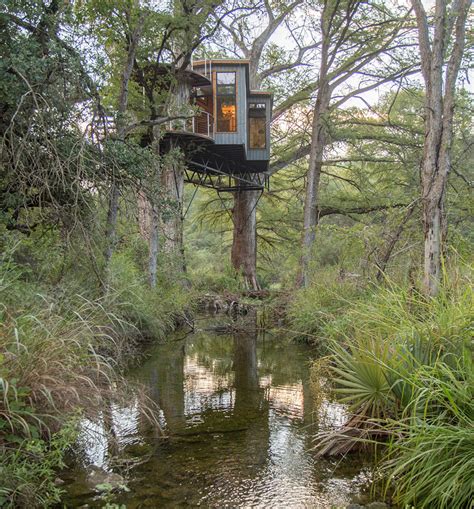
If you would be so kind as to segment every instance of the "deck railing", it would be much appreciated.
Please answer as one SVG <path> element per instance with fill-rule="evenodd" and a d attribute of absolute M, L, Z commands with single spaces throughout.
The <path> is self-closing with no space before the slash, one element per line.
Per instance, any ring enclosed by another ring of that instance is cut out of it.
<path fill-rule="evenodd" d="M 206 136 L 210 138 L 214 138 L 214 119 L 212 115 L 207 112 L 203 111 L 190 118 L 170 121 L 167 127 L 169 131 L 180 131 L 189 132 Z"/>

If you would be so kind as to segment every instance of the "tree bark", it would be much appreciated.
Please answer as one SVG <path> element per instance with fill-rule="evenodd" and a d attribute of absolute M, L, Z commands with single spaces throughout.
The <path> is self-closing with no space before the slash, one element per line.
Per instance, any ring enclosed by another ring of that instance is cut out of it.
<path fill-rule="evenodd" d="M 138 194 L 138 222 L 140 234 L 144 241 L 149 242 L 151 229 L 151 205 L 149 200 L 145 192 L 141 191 Z"/>
<path fill-rule="evenodd" d="M 445 215 L 445 198 L 448 176 L 450 169 L 450 154 L 452 146 L 455 86 L 465 46 L 465 28 L 468 11 L 472 0 L 456 0 L 448 10 L 446 0 L 436 0 L 433 37 L 431 42 L 427 14 L 420 0 L 411 0 L 417 20 L 422 72 L 426 87 L 425 104 L 425 137 L 423 159 L 421 169 L 421 194 L 423 209 L 424 247 L 424 278 L 423 283 L 425 294 L 432 297 L 438 295 L 441 278 L 441 264 L 443 249 L 443 240 L 446 236 L 447 223 Z M 451 44 L 452 49 L 443 80 L 443 68 L 446 57 L 446 50 Z"/>
<path fill-rule="evenodd" d="M 167 202 L 168 206 L 163 208 L 161 222 L 164 236 L 163 245 L 164 250 L 169 256 L 174 268 L 179 273 L 184 273 L 186 269 L 184 253 L 183 232 L 183 207 L 184 185 L 184 168 L 179 152 L 176 155 L 172 154 L 168 161 L 163 162 L 163 166 L 161 172 L 161 188 Z M 190 103 L 191 84 L 184 75 L 178 72 L 176 88 L 172 97 L 172 103 L 170 107 L 170 114 L 186 113 Z M 176 128 L 186 130 L 186 120 L 177 120 L 178 124 L 182 123 L 182 126 L 178 125 Z M 170 151 L 174 147 L 170 144 Z"/>
<path fill-rule="evenodd" d="M 255 191 L 237 190 L 234 195 L 233 221 L 234 225 L 233 232 L 233 240 L 231 254 L 231 260 L 233 268 L 242 275 L 246 288 L 253 290 L 260 290 L 260 286 L 258 282 L 256 269 L 257 251 L 256 209 L 259 196 L 259 191 Z"/>
<path fill-rule="evenodd" d="M 166 197 L 167 204 L 162 213 L 162 222 L 163 246 L 165 253 L 173 257 L 181 257 L 183 244 L 183 205 L 184 183 L 184 174 L 181 161 L 169 161 L 163 165 L 160 179 L 161 187 Z M 182 263 L 178 264 L 182 267 Z"/>
<path fill-rule="evenodd" d="M 259 191 L 252 191 L 238 190 L 234 195 L 234 204 L 232 213 L 233 225 L 233 240 L 231 254 L 231 259 L 232 267 L 242 276 L 245 287 L 251 290 L 260 290 L 261 288 L 258 282 L 257 273 L 257 205 L 259 197 Z M 249 77 L 250 89 L 257 89 L 261 84 L 257 74 L 259 61 L 262 49 L 258 50 L 254 48 L 250 53 Z"/>
<path fill-rule="evenodd" d="M 316 227 L 319 221 L 318 213 L 319 209 L 319 187 L 322 168 L 324 151 L 328 138 L 326 123 L 329 110 L 330 92 L 328 84 L 325 84 L 320 87 L 313 114 L 312 137 L 309 166 L 307 174 L 306 191 L 304 209 L 304 226 L 302 247 L 303 251 L 302 255 L 301 278 L 300 282 L 304 287 L 308 286 L 310 277 L 310 262 L 312 258 L 316 234 Z"/>
<path fill-rule="evenodd" d="M 312 257 L 316 231 L 316 227 L 318 223 L 319 195 L 319 186 L 323 162 L 324 150 L 328 140 L 327 119 L 332 92 L 328 78 L 329 67 L 330 33 L 331 22 L 329 12 L 330 2 L 326 2 L 321 18 L 321 30 L 322 36 L 320 69 L 319 76 L 319 85 L 313 115 L 310 155 L 307 177 L 304 210 L 304 225 L 302 243 L 302 254 L 299 281 L 300 286 L 308 287 L 310 278 L 310 264 Z"/>
<path fill-rule="evenodd" d="M 149 252 L 148 273 L 148 280 L 151 288 L 156 288 L 157 282 L 158 255 L 159 253 L 159 213 L 157 209 L 157 205 L 153 203 L 150 207 Z"/>

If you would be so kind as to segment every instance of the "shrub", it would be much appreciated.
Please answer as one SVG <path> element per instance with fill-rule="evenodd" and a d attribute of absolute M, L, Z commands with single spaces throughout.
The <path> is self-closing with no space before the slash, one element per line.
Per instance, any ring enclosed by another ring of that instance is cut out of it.
<path fill-rule="evenodd" d="M 62 491 L 55 483 L 56 471 L 64 466 L 64 456 L 76 437 L 75 425 L 71 424 L 65 426 L 59 431 L 53 434 L 46 440 L 39 437 L 32 437 L 25 439 L 15 435 L 9 437 L 12 442 L 12 446 L 3 446 L 3 451 L 0 457 L 0 477 L 2 481 L 0 488 L 0 507 L 48 507 L 53 504 L 60 502 Z M 30 427 L 30 432 L 34 435 L 34 427 Z"/>
<path fill-rule="evenodd" d="M 473 496 L 472 473 L 474 468 L 474 374 L 472 357 L 473 289 L 467 274 L 463 279 L 454 278 L 450 284 L 446 283 L 438 298 L 427 299 L 416 292 L 393 287 L 377 291 L 369 300 L 360 303 L 346 314 L 351 319 L 343 333 L 344 344 L 331 339 L 330 346 L 333 353 L 332 370 L 336 387 L 335 391 L 344 402 L 348 403 L 353 414 L 350 422 L 369 433 L 334 433 L 334 440 L 354 441 L 361 438 L 369 442 L 388 435 L 392 436 L 387 455 L 380 465 L 380 470 L 394 487 L 395 499 L 403 507 L 431 508 L 440 509 L 469 507 Z M 326 434 L 321 445 L 330 452 L 330 435 Z"/>

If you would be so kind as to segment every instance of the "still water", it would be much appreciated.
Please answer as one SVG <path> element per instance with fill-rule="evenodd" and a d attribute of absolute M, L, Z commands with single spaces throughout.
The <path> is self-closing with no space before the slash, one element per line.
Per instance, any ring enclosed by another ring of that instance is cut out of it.
<path fill-rule="evenodd" d="M 82 460 L 65 475 L 67 494 L 64 500 L 68 507 L 101 507 L 105 504 L 91 486 L 91 476 L 97 480 L 105 472 L 119 472 L 128 489 L 113 495 L 113 501 L 130 509 L 143 507 L 278 508 L 324 508 L 341 507 L 359 498 L 367 485 L 368 471 L 358 458 L 329 460 L 318 458 L 314 451 L 314 436 L 318 429 L 339 424 L 344 418 L 344 407 L 326 398 L 315 398 L 310 381 L 311 348 L 289 342 L 286 338 L 247 332 L 220 334 L 208 331 L 216 319 L 197 321 L 200 330 L 181 339 L 178 335 L 171 343 L 155 347 L 141 366 L 129 375 L 144 384 L 160 409 L 160 420 L 168 438 L 164 440 L 151 432 L 150 427 L 138 411 L 138 403 L 132 396 L 128 405 L 121 407 L 114 405 L 105 411 L 100 423 L 84 422 L 81 438 Z M 110 454 L 122 458 L 113 465 L 109 460 Z M 230 321 L 226 316 L 219 321 Z"/>

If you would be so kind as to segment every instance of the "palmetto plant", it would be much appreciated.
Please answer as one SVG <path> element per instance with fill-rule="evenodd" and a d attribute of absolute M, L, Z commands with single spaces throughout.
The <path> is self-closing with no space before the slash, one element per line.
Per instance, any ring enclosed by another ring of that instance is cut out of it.
<path fill-rule="evenodd" d="M 352 344 L 348 350 L 339 345 L 334 345 L 334 357 L 335 365 L 331 368 L 335 376 L 333 380 L 336 386 L 335 392 L 339 395 L 340 402 L 348 403 L 351 411 L 365 417 L 376 418 L 382 418 L 390 414 L 394 401 L 390 386 L 387 380 L 386 371 L 383 361 L 388 355 L 388 347 L 382 343 L 378 343 L 369 340 L 356 344 Z"/>
<path fill-rule="evenodd" d="M 474 366 L 472 354 L 473 292 L 467 280 L 462 285 L 458 283 L 446 286 L 437 299 L 429 299 L 392 288 L 377 294 L 377 298 L 359 306 L 350 314 L 354 321 L 346 332 L 344 344 L 332 341 L 334 382 L 336 394 L 348 405 L 352 415 L 345 427 L 335 433 L 323 437 L 321 450 L 325 453 L 343 453 L 350 449 L 350 443 L 379 443 L 381 438 L 389 445 L 388 454 L 381 464 L 381 471 L 388 480 L 387 485 L 394 486 L 394 497 L 404 507 L 444 509 L 473 508 L 474 492 Z"/>

